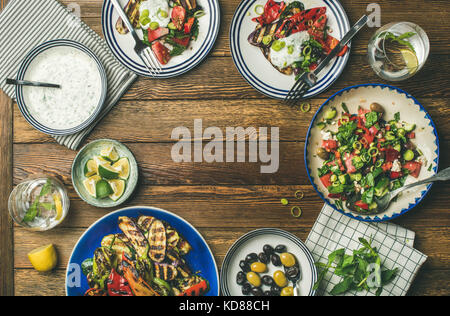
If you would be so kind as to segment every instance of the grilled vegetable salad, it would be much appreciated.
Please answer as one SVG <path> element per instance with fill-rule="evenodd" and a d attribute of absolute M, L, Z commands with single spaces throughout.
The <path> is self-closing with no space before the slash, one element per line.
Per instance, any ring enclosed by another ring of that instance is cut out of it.
<path fill-rule="evenodd" d="M 119 156 L 114 146 L 109 146 L 102 149 L 100 155 L 94 157 L 86 162 L 84 169 L 84 174 L 86 178 L 83 182 L 84 187 L 91 196 L 97 199 L 103 199 L 108 198 L 114 201 L 118 201 L 123 195 L 125 191 L 128 179 L 130 175 L 130 166 L 128 158 Z"/>
<path fill-rule="evenodd" d="M 408 176 L 418 178 L 423 165 L 428 163 L 414 143 L 416 125 L 401 121 L 400 113 L 395 114 L 395 118 L 389 121 L 385 121 L 384 109 L 379 103 L 372 103 L 369 109 L 359 108 L 358 114 L 350 114 L 346 105 L 342 104 L 343 112 L 339 120 L 337 108 L 332 108 L 325 113 L 324 120 L 316 126 L 322 130 L 323 137 L 321 147 L 318 148 L 316 153 L 318 157 L 324 160 L 323 165 L 318 171 L 321 182 L 327 189 L 329 193 L 328 197 L 336 200 L 336 206 L 343 210 L 343 204 L 352 211 L 364 213 L 376 213 L 378 209 L 377 201 L 389 192 L 403 187 Z M 339 127 L 337 131 L 330 131 L 331 125 Z"/>
<path fill-rule="evenodd" d="M 122 233 L 105 236 L 101 242 L 101 246 L 95 250 L 93 258 L 86 259 L 82 264 L 83 273 L 87 276 L 88 282 L 91 289 L 86 292 L 85 296 L 201 296 L 209 292 L 209 284 L 207 280 L 192 272 L 183 257 L 189 253 L 192 249 L 189 243 L 180 236 L 176 230 L 167 223 L 150 216 L 140 216 L 137 220 L 127 217 L 119 217 L 118 225 Z"/>
<path fill-rule="evenodd" d="M 191 41 L 198 39 L 199 26 L 198 19 L 205 15 L 201 7 L 197 4 L 197 0 L 177 0 L 173 1 L 165 0 L 129 0 L 125 10 L 131 22 L 136 29 L 141 29 L 143 33 L 143 42 L 151 48 L 161 64 L 166 65 L 172 57 L 180 55 L 189 47 Z M 126 34 L 129 32 L 120 18 L 116 24 L 117 31 L 122 34 Z"/>
<path fill-rule="evenodd" d="M 339 44 L 339 40 L 330 35 L 328 24 L 327 7 L 320 7 L 305 10 L 304 4 L 300 1 L 284 2 L 276 2 L 273 0 L 269 0 L 264 7 L 260 6 L 255 6 L 255 11 L 260 16 L 252 20 L 257 23 L 255 31 L 251 33 L 248 39 L 251 44 L 260 48 L 266 58 L 270 61 L 273 66 L 283 74 L 290 75 L 294 74 L 298 77 L 305 72 L 309 72 L 315 70 L 320 62 Z M 347 45 L 337 56 L 343 56 L 348 50 Z"/>

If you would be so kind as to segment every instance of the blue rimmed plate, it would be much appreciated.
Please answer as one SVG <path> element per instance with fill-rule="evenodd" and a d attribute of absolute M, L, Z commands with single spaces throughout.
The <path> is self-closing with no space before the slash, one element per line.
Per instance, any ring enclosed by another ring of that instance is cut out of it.
<path fill-rule="evenodd" d="M 172 226 L 189 242 L 193 249 L 185 258 L 192 271 L 199 271 L 199 275 L 208 280 L 210 289 L 206 296 L 219 296 L 219 276 L 214 257 L 209 247 L 204 239 L 198 231 L 190 224 L 182 218 L 170 212 L 158 208 L 141 206 L 138 206 L 121 209 L 107 215 L 95 222 L 81 237 L 75 246 L 68 263 L 66 274 L 66 294 L 69 296 L 83 296 L 89 287 L 85 276 L 81 274 L 81 263 L 88 258 L 92 258 L 95 249 L 99 247 L 104 236 L 121 232 L 118 226 L 118 217 L 125 216 L 136 218 L 142 215 L 151 216 L 167 222 Z"/>
<path fill-rule="evenodd" d="M 81 131 L 88 127 L 96 118 L 102 109 L 107 93 L 107 78 L 106 73 L 102 64 L 96 55 L 87 47 L 75 41 L 63 39 L 59 39 L 46 42 L 36 47 L 29 52 L 20 66 L 17 76 L 18 81 L 26 79 L 27 73 L 39 55 L 54 48 L 63 47 L 68 47 L 79 50 L 86 54 L 94 61 L 97 66 L 101 82 L 101 92 L 100 97 L 96 106 L 92 113 L 84 122 L 77 126 L 69 129 L 55 129 L 44 125 L 36 118 L 35 118 L 27 107 L 26 97 L 24 97 L 23 86 L 18 85 L 15 90 L 17 103 L 20 110 L 25 119 L 36 129 L 46 134 L 57 136 L 71 135 Z"/>
<path fill-rule="evenodd" d="M 391 220 L 406 213 L 419 204 L 430 190 L 431 185 L 418 187 L 405 192 L 382 214 L 368 216 L 352 212 L 347 209 L 341 210 L 335 206 L 332 199 L 327 198 L 328 194 L 326 189 L 321 182 L 318 175 L 318 170 L 322 165 L 323 161 L 315 155 L 316 151 L 322 140 L 323 136 L 317 123 L 323 120 L 324 115 L 329 108 L 335 107 L 342 112 L 341 104 L 345 103 L 351 113 L 358 113 L 358 107 L 361 106 L 367 109 L 374 102 L 378 103 L 384 107 L 386 120 L 394 119 L 395 113 L 400 112 L 401 120 L 418 125 L 415 131 L 416 137 L 414 142 L 423 153 L 425 161 L 418 179 L 408 177 L 406 184 L 425 179 L 435 174 L 438 170 L 439 158 L 439 141 L 436 128 L 430 116 L 425 109 L 413 96 L 402 90 L 393 86 L 378 84 L 364 84 L 343 89 L 328 99 L 320 108 L 313 119 L 309 129 L 305 146 L 305 164 L 309 178 L 315 189 L 323 200 L 334 209 L 350 217 L 361 221 L 372 222 L 379 222 Z"/>
<path fill-rule="evenodd" d="M 298 285 L 300 296 L 314 296 L 316 292 L 313 288 L 318 276 L 314 260 L 312 255 L 304 243 L 296 236 L 286 231 L 273 228 L 265 228 L 253 231 L 246 234 L 237 240 L 231 247 L 227 253 L 222 266 L 220 280 L 221 294 L 225 296 L 242 296 L 242 288 L 236 282 L 236 276 L 240 270 L 239 262 L 244 259 L 249 253 L 259 253 L 263 251 L 263 246 L 268 244 L 275 248 L 278 245 L 286 245 L 287 251 L 291 253 L 296 257 L 299 264 L 302 275 Z M 277 270 L 281 269 L 268 263 L 268 271 L 263 275 L 272 275 Z M 269 290 L 266 286 L 263 290 Z"/>
<path fill-rule="evenodd" d="M 162 66 L 162 72 L 154 77 L 159 78 L 169 78 L 178 76 L 189 71 L 198 65 L 209 53 L 213 47 L 218 35 L 220 27 L 221 15 L 220 8 L 218 0 L 197 0 L 197 2 L 207 14 L 199 19 L 199 34 L 198 39 L 190 44 L 190 48 L 185 51 L 182 55 L 173 57 L 167 65 Z M 141 76 L 152 77 L 141 60 L 134 51 L 134 42 L 131 34 L 122 35 L 114 28 L 119 17 L 110 0 L 105 0 L 103 4 L 102 15 L 102 28 L 105 39 L 109 47 L 117 59 L 127 68 Z M 120 0 L 124 8 L 129 0 Z"/>
<path fill-rule="evenodd" d="M 249 44 L 248 37 L 255 29 L 256 23 L 251 20 L 256 17 L 255 8 L 258 4 L 264 6 L 268 0 L 249 0 L 241 2 L 236 11 L 231 24 L 230 35 L 230 43 L 233 60 L 238 70 L 244 78 L 258 91 L 272 98 L 279 99 L 285 99 L 295 82 L 295 76 L 289 76 L 282 74 L 272 66 L 268 60 L 264 57 L 260 49 Z M 350 24 L 347 16 L 341 4 L 336 0 L 312 0 L 305 3 L 306 9 L 317 7 L 327 7 L 328 24 L 332 31 L 331 35 L 341 40 L 350 29 Z M 349 52 L 345 56 L 337 58 L 319 74 L 319 80 L 316 86 L 311 89 L 304 97 L 312 97 L 325 91 L 336 81 L 343 71 L 349 58 Z"/>

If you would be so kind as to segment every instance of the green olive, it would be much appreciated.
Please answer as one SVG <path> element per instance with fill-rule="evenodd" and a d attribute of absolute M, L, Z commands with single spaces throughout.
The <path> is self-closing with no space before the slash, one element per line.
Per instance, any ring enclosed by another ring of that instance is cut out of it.
<path fill-rule="evenodd" d="M 283 288 L 281 292 L 281 296 L 294 296 L 294 291 L 293 287 L 286 287 L 284 288 Z"/>
<path fill-rule="evenodd" d="M 263 273 L 267 271 L 267 267 L 266 264 L 259 262 L 253 262 L 255 263 L 251 264 L 251 270 L 254 272 L 259 273 Z"/>
<path fill-rule="evenodd" d="M 279 270 L 274 273 L 273 278 L 276 284 L 281 288 L 282 288 L 286 287 L 288 283 L 287 279 L 285 275 L 282 271 Z"/>
<path fill-rule="evenodd" d="M 281 261 L 284 266 L 289 268 L 290 267 L 294 266 L 296 264 L 296 260 L 294 256 L 290 253 L 282 253 L 280 256 Z"/>
<path fill-rule="evenodd" d="M 248 272 L 246 278 L 247 276 L 247 281 L 252 285 L 256 287 L 260 287 L 261 285 L 261 279 L 257 273 L 253 272 Z"/>
<path fill-rule="evenodd" d="M 373 103 L 370 105 L 370 109 L 375 112 L 383 114 L 385 112 L 384 108 L 379 104 L 377 103 Z"/>

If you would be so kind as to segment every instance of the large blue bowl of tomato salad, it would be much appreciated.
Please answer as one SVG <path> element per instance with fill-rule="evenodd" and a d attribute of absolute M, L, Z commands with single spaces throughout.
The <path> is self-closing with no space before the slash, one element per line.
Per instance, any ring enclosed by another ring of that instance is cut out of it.
<path fill-rule="evenodd" d="M 383 213 L 378 211 L 378 201 L 387 193 L 403 186 L 429 177 L 437 173 L 439 161 L 439 139 L 435 125 L 425 108 L 410 94 L 396 87 L 379 84 L 364 84 L 343 89 L 332 96 L 321 106 L 313 119 L 308 132 L 305 148 L 305 163 L 309 179 L 321 198 L 335 210 L 360 221 L 379 222 L 391 220 L 406 213 L 418 205 L 431 189 L 431 185 L 425 185 L 408 190 L 401 195 Z"/>

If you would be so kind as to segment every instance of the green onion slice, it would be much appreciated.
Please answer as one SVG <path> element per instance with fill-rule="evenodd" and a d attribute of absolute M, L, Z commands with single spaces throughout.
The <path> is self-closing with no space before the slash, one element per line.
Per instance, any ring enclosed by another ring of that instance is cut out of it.
<path fill-rule="evenodd" d="M 295 192 L 295 197 L 299 200 L 303 199 L 305 195 L 303 191 L 298 190 L 298 191 Z"/>
<path fill-rule="evenodd" d="M 299 206 L 295 206 L 291 208 L 291 212 L 292 216 L 296 218 L 300 218 L 302 215 L 302 210 Z"/>
<path fill-rule="evenodd" d="M 194 17 L 197 18 L 198 18 L 202 17 L 206 15 L 205 11 L 201 10 L 198 11 L 197 10 L 194 14 Z"/>
<path fill-rule="evenodd" d="M 377 156 L 379 153 L 379 149 L 375 147 L 373 147 L 369 149 L 369 154 L 373 157 Z"/>
<path fill-rule="evenodd" d="M 258 15 L 262 15 L 264 12 L 264 6 L 262 5 L 256 5 L 255 8 L 255 13 Z"/>
<path fill-rule="evenodd" d="M 311 109 L 311 105 L 308 103 L 304 103 L 302 104 L 301 104 L 300 108 L 302 112 L 306 113 L 310 111 Z"/>

